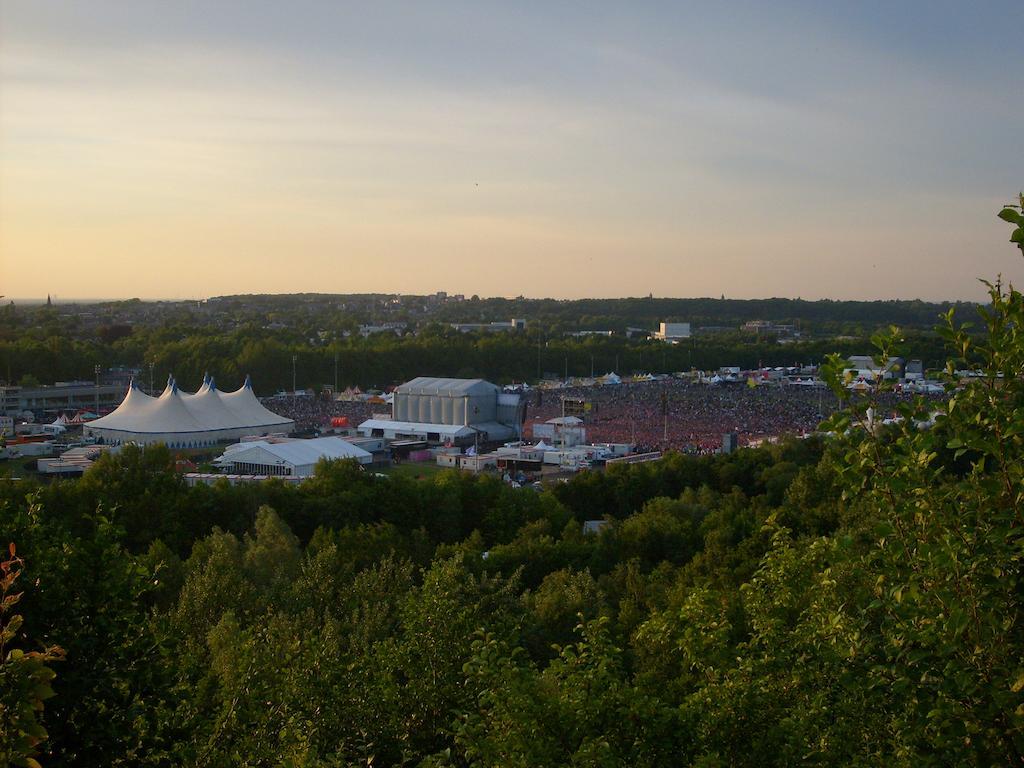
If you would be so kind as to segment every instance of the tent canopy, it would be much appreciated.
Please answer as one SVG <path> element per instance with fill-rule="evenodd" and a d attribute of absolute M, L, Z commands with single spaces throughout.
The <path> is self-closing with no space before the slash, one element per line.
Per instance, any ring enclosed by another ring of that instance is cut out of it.
<path fill-rule="evenodd" d="M 256 398 L 249 377 L 236 392 L 223 393 L 218 390 L 212 377 L 208 376 L 195 394 L 180 391 L 173 377 L 169 377 L 167 385 L 160 397 L 152 397 L 142 392 L 133 380 L 130 384 L 124 400 L 113 412 L 88 424 L 87 429 L 90 434 L 123 440 L 157 438 L 169 443 L 171 438 L 187 439 L 187 436 L 203 434 L 216 440 L 267 431 L 291 431 L 295 422 L 268 411 Z"/>

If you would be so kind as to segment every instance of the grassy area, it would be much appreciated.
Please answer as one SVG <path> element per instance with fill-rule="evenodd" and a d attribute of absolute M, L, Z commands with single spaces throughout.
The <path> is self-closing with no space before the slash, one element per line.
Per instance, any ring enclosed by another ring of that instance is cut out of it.
<path fill-rule="evenodd" d="M 18 457 L 0 462 L 0 473 L 17 478 L 23 478 L 37 475 L 36 468 L 36 460 L 41 457 L 32 456 L 30 457 Z"/>
<path fill-rule="evenodd" d="M 391 476 L 398 476 L 411 478 L 424 477 L 422 478 L 431 477 L 444 469 L 435 463 L 427 462 L 406 462 L 386 468 L 377 468 L 370 471 Z"/>

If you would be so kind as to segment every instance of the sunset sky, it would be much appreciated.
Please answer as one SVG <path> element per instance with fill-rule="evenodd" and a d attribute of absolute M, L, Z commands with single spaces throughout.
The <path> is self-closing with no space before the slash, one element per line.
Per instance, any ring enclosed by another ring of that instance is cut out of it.
<path fill-rule="evenodd" d="M 0 294 L 17 297 L 203 297 L 227 293 L 352 292 L 453 293 L 542 297 L 678 296 L 978 299 L 985 294 L 974 278 L 1002 274 L 1024 283 L 1024 267 L 995 213 L 1024 187 L 1024 7 L 1018 2 L 541 3 L 537 2 L 192 2 L 0 0 Z"/>

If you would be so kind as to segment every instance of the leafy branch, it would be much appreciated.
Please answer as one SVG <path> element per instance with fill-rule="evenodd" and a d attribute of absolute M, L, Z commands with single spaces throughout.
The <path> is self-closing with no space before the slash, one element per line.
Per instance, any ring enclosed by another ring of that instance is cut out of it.
<path fill-rule="evenodd" d="M 0 562 L 0 764 L 40 768 L 35 758 L 39 744 L 47 738 L 47 732 L 39 721 L 44 701 L 55 694 L 49 684 L 56 674 L 46 665 L 64 659 L 64 652 L 59 646 L 51 646 L 41 651 L 25 651 L 19 648 L 8 648 L 15 640 L 23 623 L 23 617 L 12 612 L 24 593 L 12 591 L 24 568 L 24 560 L 17 556 L 14 542 L 8 545 L 7 559 Z"/>

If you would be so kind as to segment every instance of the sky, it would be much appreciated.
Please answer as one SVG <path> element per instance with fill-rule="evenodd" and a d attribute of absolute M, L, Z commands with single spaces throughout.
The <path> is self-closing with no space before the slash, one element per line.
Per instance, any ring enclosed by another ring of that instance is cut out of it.
<path fill-rule="evenodd" d="M 996 213 L 1023 188 L 1024 6 L 1017 2 L 645 2 L 315 2 L 308 0 L 71 2 L 0 0 L 0 293 L 12 297 L 194 298 L 241 293 L 339 292 L 447 293 L 564 298 L 621 296 L 983 299 L 979 277 L 1024 280 L 1024 267 Z"/>

